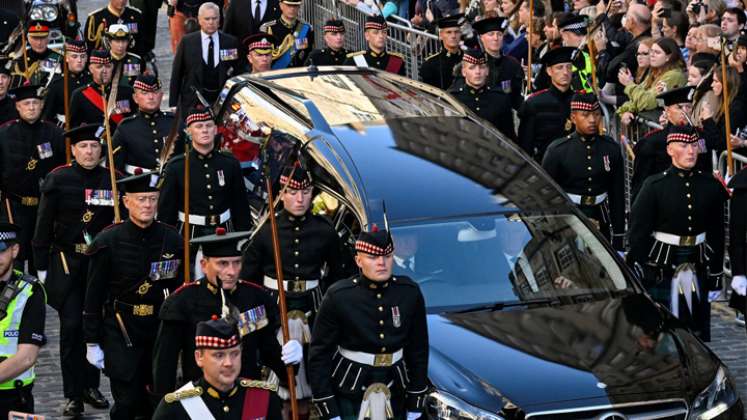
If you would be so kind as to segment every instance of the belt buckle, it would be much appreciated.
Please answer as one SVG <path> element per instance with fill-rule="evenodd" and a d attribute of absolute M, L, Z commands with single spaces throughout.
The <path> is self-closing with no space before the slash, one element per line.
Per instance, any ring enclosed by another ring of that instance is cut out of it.
<path fill-rule="evenodd" d="M 85 254 L 87 250 L 88 246 L 87 244 L 83 243 L 76 243 L 75 246 L 75 252 L 81 254 Z"/>
<path fill-rule="evenodd" d="M 306 282 L 303 280 L 295 280 L 293 281 L 289 281 L 288 287 L 288 291 L 291 292 L 305 292 L 306 290 Z"/>
<path fill-rule="evenodd" d="M 154 309 L 153 305 L 139 304 L 141 305 L 133 305 L 133 315 L 138 316 L 148 316 L 153 315 L 154 311 Z"/>
<path fill-rule="evenodd" d="M 218 215 L 210 215 L 206 217 L 207 223 L 208 225 L 213 226 L 218 225 L 219 221 Z"/>
<path fill-rule="evenodd" d="M 374 360 L 374 364 L 372 364 L 376 367 L 387 367 L 392 365 L 393 359 L 393 354 L 389 353 L 384 353 L 386 354 L 375 354 Z"/>
<path fill-rule="evenodd" d="M 21 204 L 25 206 L 34 206 L 38 205 L 39 198 L 35 197 L 21 197 Z"/>
<path fill-rule="evenodd" d="M 590 206 L 595 204 L 595 197 L 593 196 L 582 196 L 582 197 L 581 201 L 583 205 Z"/>
<path fill-rule="evenodd" d="M 681 237 L 680 238 L 680 246 L 694 246 L 696 241 L 696 237 L 694 236 L 683 236 Z"/>

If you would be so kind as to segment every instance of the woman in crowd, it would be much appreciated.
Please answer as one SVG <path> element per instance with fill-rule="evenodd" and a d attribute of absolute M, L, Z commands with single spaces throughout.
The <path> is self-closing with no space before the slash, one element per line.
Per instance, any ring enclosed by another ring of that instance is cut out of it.
<path fill-rule="evenodd" d="M 686 15 L 680 12 L 672 11 L 668 17 L 665 16 L 662 21 L 661 32 L 662 36 L 670 38 L 674 40 L 680 48 L 684 60 L 687 61 L 689 57 L 689 51 L 685 44 L 685 40 L 688 34 L 689 25 Z"/>
<path fill-rule="evenodd" d="M 688 85 L 696 87 L 693 102 L 693 124 L 702 129 L 702 124 L 700 116 L 703 108 L 718 109 L 719 105 L 719 99 L 711 88 L 712 80 L 711 74 L 715 63 L 709 60 L 700 59 L 693 62 L 688 68 Z"/>
<path fill-rule="evenodd" d="M 698 116 L 702 125 L 703 134 L 708 150 L 714 150 L 717 154 L 726 149 L 725 136 L 725 110 L 723 106 L 723 98 L 722 70 L 719 64 L 713 69 L 711 87 L 717 99 L 717 103 L 712 107 L 703 107 Z M 732 147 L 735 151 L 747 147 L 747 141 L 733 135 L 738 130 L 744 130 L 747 125 L 747 109 L 744 102 L 738 95 L 740 84 L 740 76 L 735 68 L 727 67 L 726 72 L 726 79 L 728 83 L 728 95 L 730 123 L 731 132 L 730 139 Z"/>

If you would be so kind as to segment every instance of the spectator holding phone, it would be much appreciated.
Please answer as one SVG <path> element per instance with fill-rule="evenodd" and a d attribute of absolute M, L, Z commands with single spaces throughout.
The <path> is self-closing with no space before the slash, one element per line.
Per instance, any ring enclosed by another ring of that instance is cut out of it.
<path fill-rule="evenodd" d="M 722 81 L 722 69 L 719 64 L 714 70 L 711 88 L 718 99 L 717 104 L 712 107 L 704 107 L 700 113 L 699 118 L 702 124 L 704 138 L 709 148 L 720 152 L 726 149 L 725 139 L 726 135 L 725 128 L 725 111 L 723 105 L 724 101 L 723 96 L 724 91 Z M 728 85 L 728 95 L 727 100 L 729 104 L 730 125 L 732 133 L 747 126 L 747 107 L 742 99 L 737 96 L 740 86 L 740 76 L 735 68 L 727 67 L 726 72 L 726 78 Z M 732 149 L 747 147 L 747 142 L 731 133 L 730 138 Z"/>
<path fill-rule="evenodd" d="M 692 0 L 688 5 L 686 9 L 689 21 L 691 25 L 718 24 L 720 18 L 726 9 L 726 3 L 722 0 Z"/>

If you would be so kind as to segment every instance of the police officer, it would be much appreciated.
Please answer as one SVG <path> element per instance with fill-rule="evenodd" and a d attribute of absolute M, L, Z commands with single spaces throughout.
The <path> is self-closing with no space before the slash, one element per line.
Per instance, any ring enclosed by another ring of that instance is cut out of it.
<path fill-rule="evenodd" d="M 132 39 L 128 28 L 125 24 L 114 24 L 109 26 L 104 36 L 105 41 L 104 44 L 109 51 L 112 58 L 113 66 L 113 74 L 115 78 L 119 76 L 115 81 L 120 84 L 125 84 L 132 87 L 136 78 L 145 71 L 145 61 L 138 55 L 127 50 Z"/>
<path fill-rule="evenodd" d="M 82 314 L 89 263 L 89 258 L 85 253 L 94 236 L 111 223 L 114 217 L 114 206 L 109 170 L 99 165 L 102 150 L 100 125 L 83 125 L 66 133 L 72 145 L 73 163 L 58 167 L 49 174 L 42 185 L 37 224 L 33 240 L 34 259 L 40 280 L 46 284 L 49 305 L 57 310 L 60 320 L 60 357 L 64 395 L 67 400 L 62 416 L 78 416 L 84 412 L 83 402 L 87 402 L 95 408 L 108 408 L 108 403 L 98 389 L 100 379 L 98 370 L 86 362 L 82 323 Z"/>
<path fill-rule="evenodd" d="M 187 419 L 200 420 L 212 418 L 227 419 L 256 419 L 279 420 L 283 418 L 280 409 L 280 401 L 275 393 L 276 387 L 265 382 L 240 378 L 243 353 L 247 351 L 241 344 L 239 333 L 233 320 L 217 319 L 201 322 L 197 325 L 195 333 L 190 337 L 196 350 L 188 355 L 203 370 L 200 378 L 187 383 L 175 392 L 167 394 L 159 404 L 153 418 L 155 420 L 176 420 Z"/>
<path fill-rule="evenodd" d="M 198 379 L 201 373 L 193 358 L 195 344 L 192 338 L 199 323 L 221 315 L 224 308 L 234 314 L 239 324 L 239 339 L 242 344 L 241 377 L 256 379 L 262 378 L 261 365 L 267 366 L 281 378 L 286 376 L 285 362 L 292 365 L 301 361 L 302 348 L 298 341 L 292 340 L 281 347 L 276 338 L 276 332 L 280 322 L 279 314 L 275 299 L 255 284 L 238 280 L 242 265 L 241 246 L 249 236 L 249 232 L 239 232 L 227 233 L 224 228 L 217 228 L 215 234 L 192 239 L 191 245 L 202 249 L 201 267 L 205 277 L 184 285 L 165 300 L 160 312 L 161 325 L 158 332 L 154 354 L 154 390 L 159 396 L 174 389 L 180 351 L 182 355 L 181 365 L 182 377 L 186 380 Z"/>
<path fill-rule="evenodd" d="M 348 51 L 344 48 L 345 38 L 345 29 L 344 24 L 341 20 L 333 19 L 328 19 L 322 28 L 324 36 L 323 37 L 326 47 L 321 49 L 315 49 L 310 53 L 306 63 L 308 65 L 324 66 L 329 65 L 342 65 L 346 58 Z"/>
<path fill-rule="evenodd" d="M 253 73 L 258 73 L 271 70 L 273 52 L 277 42 L 274 36 L 262 32 L 248 36 L 243 42 L 247 51 L 248 72 Z"/>
<path fill-rule="evenodd" d="M 443 47 L 439 52 L 426 58 L 420 69 L 420 75 L 423 82 L 439 88 L 445 90 L 451 86 L 454 79 L 454 67 L 462 61 L 462 52 L 460 48 L 461 33 L 460 28 L 460 21 L 464 15 L 461 14 L 447 17 L 439 19 L 437 23 L 438 31 L 438 35 Z"/>
<path fill-rule="evenodd" d="M 500 89 L 488 84 L 489 76 L 489 70 L 485 53 L 478 49 L 472 49 L 464 52 L 462 60 L 461 71 L 463 78 L 455 81 L 449 92 L 479 116 L 490 122 L 507 137 L 514 141 L 516 140 L 516 133 L 514 127 L 510 96 Z"/>
<path fill-rule="evenodd" d="M 123 172 L 133 175 L 138 168 L 144 171 L 161 170 L 161 160 L 166 138 L 173 127 L 175 117 L 173 113 L 161 111 L 160 106 L 163 95 L 160 81 L 154 75 L 139 75 L 133 84 L 133 99 L 138 109 L 135 114 L 123 120 L 117 128 L 112 140 L 112 146 L 115 152 L 114 157 L 115 167 Z M 182 152 L 183 146 L 178 142 L 174 142 L 174 149 L 178 147 Z"/>
<path fill-rule="evenodd" d="M 592 72 L 591 59 L 584 43 L 588 32 L 588 23 L 585 15 L 580 15 L 568 14 L 565 18 L 558 22 L 558 26 L 562 41 L 562 45 L 566 47 L 572 47 L 576 49 L 573 59 L 573 72 L 571 84 L 571 89 L 575 91 L 584 91 L 588 93 L 593 92 L 592 83 Z"/>
<path fill-rule="evenodd" d="M 13 66 L 13 76 L 12 86 L 19 86 L 28 84 L 46 86 L 48 81 L 56 74 L 62 73 L 62 56 L 48 47 L 49 41 L 49 27 L 47 23 L 43 21 L 30 21 L 27 28 L 27 35 L 28 45 L 26 54 L 16 57 Z"/>
<path fill-rule="evenodd" d="M 11 68 L 12 62 L 6 59 L 0 59 L 0 125 L 8 121 L 18 118 L 18 114 L 16 110 L 14 99 L 9 94 L 9 90 L 11 82 Z"/>
<path fill-rule="evenodd" d="M 83 34 L 89 51 L 105 48 L 104 41 L 104 36 L 110 26 L 114 24 L 123 24 L 127 26 L 133 42 L 132 51 L 142 57 L 149 52 L 143 38 L 141 31 L 143 24 L 143 19 L 141 11 L 133 7 L 127 5 L 127 0 L 109 0 L 107 6 L 98 9 L 90 13 L 86 21 Z"/>
<path fill-rule="evenodd" d="M 478 33 L 481 43 L 487 55 L 490 77 L 489 82 L 491 86 L 495 86 L 511 96 L 511 100 L 513 108 L 518 111 L 523 103 L 523 97 L 522 86 L 524 79 L 524 72 L 519 62 L 516 58 L 502 54 L 504 34 L 508 26 L 508 22 L 505 18 L 499 17 L 492 17 L 477 21 L 473 25 L 474 30 Z"/>
<path fill-rule="evenodd" d="M 83 318 L 84 337 L 87 344 L 86 359 L 97 368 L 105 370 L 109 378 L 114 403 L 110 411 L 111 419 L 132 419 L 138 416 L 150 418 L 153 409 L 148 402 L 147 386 L 152 383 L 152 354 L 158 322 L 158 312 L 166 296 L 182 282 L 182 238 L 174 228 L 155 220 L 160 182 L 157 172 L 144 172 L 119 180 L 117 185 L 124 191 L 123 203 L 129 214 L 128 220 L 110 226 L 97 235 L 87 251 L 90 256 L 87 292 L 85 296 Z"/>
<path fill-rule="evenodd" d="M 355 244 L 356 254 L 355 261 L 361 271 L 360 275 L 337 282 L 328 289 L 315 322 L 310 349 L 308 371 L 315 404 L 322 419 L 358 416 L 365 395 L 369 403 L 368 410 L 360 413 L 360 418 L 371 417 L 371 413 L 384 408 L 371 406 L 391 398 L 391 405 L 395 418 L 402 418 L 415 419 L 422 413 L 427 389 L 428 339 L 424 300 L 417 284 L 407 277 L 392 276 L 393 245 L 389 231 L 373 229 L 369 232 L 362 232 Z M 354 376 L 345 372 L 361 372 Z"/>
<path fill-rule="evenodd" d="M 313 27 L 298 17 L 299 10 L 302 0 L 280 0 L 280 7 L 281 13 L 278 19 L 266 22 L 260 26 L 260 31 L 273 35 L 277 39 L 278 45 L 277 49 L 273 53 L 274 60 L 272 66 L 273 69 L 302 66 L 305 62 L 314 45 L 314 36 Z"/>
<path fill-rule="evenodd" d="M 59 75 L 51 82 L 46 94 L 44 104 L 43 118 L 48 121 L 53 122 L 59 125 L 63 125 L 65 120 L 65 110 L 67 105 L 69 108 L 72 95 L 75 90 L 91 82 L 91 77 L 86 67 L 88 59 L 86 47 L 84 41 L 72 40 L 66 40 L 64 45 L 65 53 L 65 61 L 67 65 L 68 73 L 67 89 L 68 103 L 65 105 L 65 80 L 63 76 Z"/>
<path fill-rule="evenodd" d="M 18 241 L 20 226 L 0 221 L 0 282 L 4 294 L 0 299 L 0 310 L 3 320 L 0 330 L 0 417 L 7 418 L 10 411 L 18 411 L 28 413 L 34 413 L 34 402 L 32 391 L 35 378 L 34 368 L 40 349 L 47 341 L 44 333 L 45 321 L 45 295 L 43 285 L 34 277 L 13 269 L 20 246 Z"/>
<path fill-rule="evenodd" d="M 624 163 L 618 143 L 608 136 L 600 135 L 598 130 L 601 119 L 600 105 L 595 95 L 586 93 L 573 95 L 570 105 L 571 112 L 570 118 L 575 127 L 575 132 L 565 137 L 553 141 L 548 147 L 542 162 L 543 168 L 563 189 L 580 210 L 595 223 L 601 232 L 612 244 L 615 249 L 622 252 L 625 228 Z"/>
<path fill-rule="evenodd" d="M 53 124 L 40 119 L 43 103 L 39 86 L 31 85 L 17 88 L 11 91 L 15 98 L 19 119 L 7 124 L 0 129 L 0 188 L 3 194 L 3 204 L 0 208 L 3 220 L 11 221 L 20 226 L 21 230 L 18 239 L 21 249 L 16 262 L 29 261 L 28 272 L 34 272 L 31 242 L 36 221 L 40 192 L 39 186 L 50 171 L 65 162 L 65 148 L 62 130 Z"/>
<path fill-rule="evenodd" d="M 96 50 L 91 53 L 88 69 L 91 74 L 91 82 L 75 90 L 71 98 L 71 127 L 76 127 L 82 124 L 98 124 L 103 125 L 105 104 L 110 109 L 109 114 L 110 133 L 114 132 L 121 121 L 132 114 L 135 110 L 132 99 L 133 91 L 130 86 L 113 83 L 113 65 L 109 52 L 105 50 Z M 102 94 L 102 86 L 105 94 Z"/>
<path fill-rule="evenodd" d="M 344 63 L 346 65 L 354 65 L 360 67 L 373 67 L 393 73 L 405 76 L 406 72 L 404 57 L 400 54 L 386 51 L 387 34 L 388 28 L 386 21 L 382 16 L 378 15 L 373 16 L 367 16 L 364 28 L 364 37 L 366 41 L 368 49 L 363 51 L 349 53 Z"/>
<path fill-rule="evenodd" d="M 647 177 L 631 209 L 629 237 L 630 249 L 627 255 L 627 262 L 640 273 L 644 284 L 652 298 L 666 306 L 704 341 L 710 341 L 710 305 L 711 291 L 717 295 L 723 268 L 724 240 L 724 205 L 729 196 L 722 184 L 709 173 L 695 169 L 698 152 L 698 134 L 692 126 L 672 126 L 667 136 L 667 152 L 672 160 L 672 166 L 662 173 Z"/>
<path fill-rule="evenodd" d="M 573 92 L 570 88 L 572 69 L 571 57 L 575 49 L 568 47 L 561 47 L 550 50 L 541 60 L 551 81 L 551 86 L 547 89 L 535 92 L 527 98 L 519 112 L 520 123 L 518 137 L 520 146 L 537 161 L 541 162 L 546 148 L 551 141 L 569 134 L 572 127 L 569 119 L 570 113 L 570 102 Z"/>
<path fill-rule="evenodd" d="M 216 125 L 208 111 L 200 108 L 193 108 L 186 115 L 186 130 L 191 140 L 191 148 L 189 152 L 190 177 L 189 184 L 190 210 L 189 219 L 190 237 L 201 236 L 214 233 L 216 227 L 223 227 L 230 231 L 249 230 L 251 224 L 248 197 L 238 160 L 229 153 L 215 150 Z M 185 217 L 183 206 L 184 200 L 184 153 L 171 159 L 166 167 L 162 192 L 160 196 L 158 212 L 159 220 L 182 229 Z"/>

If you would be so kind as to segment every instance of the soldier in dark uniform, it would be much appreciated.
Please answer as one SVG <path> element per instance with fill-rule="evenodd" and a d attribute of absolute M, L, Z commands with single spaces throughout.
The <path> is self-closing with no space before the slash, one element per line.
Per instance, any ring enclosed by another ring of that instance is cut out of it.
<path fill-rule="evenodd" d="M 698 134 L 692 126 L 676 126 L 671 128 L 667 137 L 667 153 L 672 157 L 672 166 L 662 173 L 647 177 L 632 207 L 629 233 L 630 249 L 627 255 L 627 262 L 641 275 L 643 283 L 652 298 L 666 306 L 704 341 L 710 341 L 710 305 L 711 291 L 718 295 L 723 267 L 724 241 L 724 205 L 729 195 L 720 182 L 709 173 L 694 169 L 698 155 Z"/>
<path fill-rule="evenodd" d="M 314 36 L 313 27 L 298 17 L 299 10 L 302 0 L 280 0 L 281 15 L 278 19 L 266 22 L 260 26 L 260 31 L 273 35 L 277 40 L 277 47 L 273 54 L 272 69 L 281 69 L 289 67 L 294 67 L 303 66 L 314 46 Z"/>
<path fill-rule="evenodd" d="M 551 80 L 551 85 L 549 89 L 536 92 L 529 96 L 522 106 L 519 112 L 520 123 L 518 136 L 520 146 L 537 161 L 541 162 L 546 148 L 552 140 L 568 135 L 572 127 L 569 120 L 570 112 L 570 100 L 573 95 L 570 85 L 572 72 L 571 55 L 575 49 L 568 47 L 560 47 L 550 51 L 543 56 L 542 61 Z"/>
<path fill-rule="evenodd" d="M 244 41 L 247 52 L 248 73 L 258 73 L 271 70 L 272 62 L 272 55 L 277 42 L 274 36 L 262 32 L 248 36 Z"/>
<path fill-rule="evenodd" d="M 504 33 L 508 26 L 508 21 L 501 17 L 492 17 L 475 22 L 473 26 L 474 30 L 478 33 L 482 44 L 488 58 L 488 64 L 490 71 L 490 77 L 489 82 L 491 86 L 495 86 L 511 96 L 511 100 L 513 108 L 518 111 L 524 101 L 522 89 L 524 78 L 524 72 L 519 62 L 516 58 L 502 54 L 503 41 Z"/>
<path fill-rule="evenodd" d="M 87 251 L 90 258 L 87 290 L 84 303 L 83 322 L 84 336 L 87 347 L 86 359 L 93 365 L 105 370 L 109 378 L 114 403 L 110 411 L 111 419 L 132 419 L 138 416 L 151 417 L 153 409 L 148 402 L 147 388 L 152 384 L 152 352 L 159 321 L 158 312 L 164 299 L 182 282 L 182 238 L 172 227 L 155 220 L 160 179 L 156 172 L 145 172 L 122 179 L 116 184 L 124 190 L 123 204 L 127 208 L 129 217 L 126 221 L 112 225 L 97 235 Z"/>
<path fill-rule="evenodd" d="M 84 39 L 88 46 L 89 51 L 105 48 L 104 43 L 104 35 L 110 25 L 117 24 L 123 24 L 127 26 L 133 42 L 130 48 L 141 57 L 145 56 L 149 51 L 144 41 L 140 28 L 142 27 L 143 19 L 141 11 L 133 7 L 127 5 L 127 0 L 110 0 L 106 6 L 91 12 L 87 18 L 84 29 Z"/>
<path fill-rule="evenodd" d="M 120 84 L 125 84 L 132 87 L 136 78 L 145 71 L 145 61 L 138 55 L 127 50 L 132 38 L 126 25 L 122 24 L 114 24 L 109 26 L 104 36 L 105 40 L 104 44 L 109 51 L 112 58 L 113 66 L 113 77 L 120 77 L 115 81 Z"/>
<path fill-rule="evenodd" d="M 199 379 L 188 382 L 178 390 L 167 394 L 159 404 L 153 417 L 154 420 L 181 420 L 185 419 L 200 420 L 211 418 L 240 420 L 251 419 L 281 420 L 280 401 L 275 392 L 277 387 L 262 381 L 240 378 L 243 354 L 248 349 L 242 348 L 239 333 L 233 320 L 219 319 L 215 319 L 198 323 L 194 336 L 190 337 L 196 350 L 187 355 L 202 369 L 202 375 Z"/>
<path fill-rule="evenodd" d="M 441 51 L 426 58 L 420 69 L 420 77 L 423 82 L 439 88 L 445 90 L 451 86 L 454 79 L 454 67 L 462 61 L 462 52 L 460 48 L 461 33 L 460 28 L 460 21 L 463 16 L 462 14 L 441 18 L 437 23 L 439 39 L 440 39 L 443 47 Z"/>
<path fill-rule="evenodd" d="M 15 58 L 13 66 L 13 77 L 12 86 L 19 86 L 28 84 L 46 86 L 48 81 L 57 74 L 62 74 L 62 55 L 48 47 L 49 41 L 49 28 L 46 22 L 40 21 L 30 21 L 27 30 L 28 47 L 25 56 L 22 54 Z"/>
<path fill-rule="evenodd" d="M 361 271 L 360 275 L 336 282 L 327 291 L 315 322 L 310 349 L 308 371 L 313 394 L 313 399 L 322 419 L 357 417 L 365 394 L 371 403 L 375 400 L 372 394 L 378 394 L 380 400 L 391 394 L 391 404 L 395 418 L 415 419 L 421 415 L 428 387 L 427 374 L 429 348 L 424 299 L 417 284 L 407 277 L 392 276 L 393 256 L 393 245 L 389 231 L 374 229 L 370 232 L 362 232 L 356 242 L 356 263 Z M 370 412 L 359 414 L 370 418 L 370 413 L 383 407 L 369 407 Z M 345 372 L 361 372 L 351 376 Z M 378 311 L 371 309 L 378 306 Z"/>
<path fill-rule="evenodd" d="M 184 285 L 166 299 L 160 311 L 161 325 L 158 332 L 154 354 L 154 392 L 160 396 L 175 388 L 180 351 L 182 356 L 181 365 L 182 376 L 186 381 L 200 378 L 200 371 L 194 360 L 195 343 L 192 338 L 199 323 L 221 315 L 225 304 L 225 309 L 236 317 L 239 324 L 239 339 L 242 344 L 241 377 L 256 379 L 262 378 L 261 365 L 267 366 L 277 375 L 284 379 L 286 372 L 286 363 L 291 364 L 299 363 L 302 358 L 302 348 L 298 341 L 291 340 L 281 348 L 276 338 L 276 331 L 280 324 L 278 308 L 273 298 L 259 286 L 238 279 L 242 264 L 241 246 L 249 236 L 249 232 L 226 233 L 225 229 L 217 227 L 216 234 L 193 239 L 190 243 L 196 248 L 201 246 L 203 259 L 199 262 L 206 277 Z"/>
<path fill-rule="evenodd" d="M 489 74 L 486 55 L 482 50 L 474 49 L 464 51 L 461 68 L 462 79 L 456 80 L 449 90 L 451 94 L 478 115 L 490 122 L 509 139 L 516 141 L 516 133 L 514 127 L 510 96 L 500 89 L 488 84 Z"/>
<path fill-rule="evenodd" d="M 59 167 L 48 174 L 42 186 L 37 222 L 33 240 L 34 259 L 39 278 L 46 286 L 49 305 L 57 310 L 60 320 L 60 357 L 64 395 L 67 400 L 62 416 L 78 416 L 84 412 L 84 401 L 99 409 L 109 407 L 108 403 L 99 389 L 100 372 L 86 361 L 82 324 L 83 302 L 90 258 L 84 254 L 93 237 L 112 222 L 114 215 L 110 172 L 99 164 L 102 148 L 99 124 L 77 127 L 66 134 L 72 146 L 73 163 Z"/>
<path fill-rule="evenodd" d="M 133 100 L 137 104 L 138 112 L 122 121 L 113 136 L 112 143 L 115 152 L 114 157 L 115 166 L 118 170 L 130 174 L 134 174 L 137 168 L 147 171 L 160 170 L 161 166 L 160 157 L 165 144 L 165 140 L 173 126 L 175 117 L 173 113 L 159 110 L 163 95 L 160 82 L 154 75 L 140 75 L 133 84 L 134 88 Z M 183 152 L 183 145 L 174 144 L 174 148 Z"/>
<path fill-rule="evenodd" d="M 313 50 L 309 55 L 306 65 L 326 66 L 327 65 L 342 65 L 346 58 L 348 51 L 344 48 L 345 36 L 345 29 L 344 24 L 341 20 L 333 19 L 327 20 L 322 28 L 324 36 L 325 48 Z"/>
<path fill-rule="evenodd" d="M 349 53 L 343 65 L 352 65 L 360 67 L 372 67 L 405 76 L 406 72 L 405 62 L 402 54 L 387 52 L 386 47 L 387 33 L 388 27 L 385 19 L 377 14 L 373 16 L 367 16 L 364 28 L 364 36 L 368 46 L 367 50 Z"/>
<path fill-rule="evenodd" d="M 68 100 L 70 103 L 73 92 L 77 89 L 91 82 L 91 77 L 86 67 L 87 61 L 87 50 L 84 42 L 76 40 L 66 40 L 65 45 L 65 58 L 68 70 Z M 51 82 L 45 98 L 44 105 L 43 118 L 48 121 L 53 122 L 59 125 L 63 124 L 65 120 L 65 81 L 63 76 L 59 75 Z M 66 106 L 70 106 L 69 102 Z"/>
<path fill-rule="evenodd" d="M 91 124 L 103 124 L 105 104 L 109 104 L 110 111 L 109 116 L 110 132 L 114 133 L 119 123 L 125 118 L 131 115 L 136 109 L 132 99 L 133 90 L 130 86 L 113 84 L 113 65 L 109 52 L 105 50 L 96 50 L 91 53 L 88 68 L 92 79 L 90 83 L 75 90 L 71 97 L 71 127 L 76 127 L 84 123 Z M 102 96 L 102 85 L 105 95 Z M 115 94 L 115 99 L 110 97 Z"/>
<path fill-rule="evenodd" d="M 28 261 L 28 272 L 34 272 L 31 242 L 36 221 L 40 192 L 39 186 L 50 171 L 65 162 L 65 146 L 62 130 L 53 124 L 41 120 L 42 102 L 40 86 L 29 85 L 17 88 L 10 92 L 15 96 L 19 119 L 0 127 L 0 189 L 3 201 L 0 211 L 3 220 L 13 222 L 22 228 L 18 240 L 21 245 L 21 250 L 16 262 Z"/>
<path fill-rule="evenodd" d="M 251 226 L 248 196 L 243 180 L 239 161 L 228 152 L 215 150 L 216 125 L 208 111 L 194 108 L 188 112 L 185 120 L 192 147 L 189 153 L 190 180 L 189 184 L 190 208 L 189 221 L 190 237 L 201 236 L 214 233 L 216 227 L 224 227 L 230 232 L 248 230 Z M 185 216 L 183 211 L 184 195 L 184 153 L 171 159 L 166 166 L 163 187 L 159 202 L 158 216 L 160 221 L 182 229 Z"/>
<path fill-rule="evenodd" d="M 12 62 L 6 59 L 0 59 L 0 125 L 1 125 L 8 121 L 19 118 L 16 109 L 14 99 L 10 96 L 9 91 L 11 80 L 11 66 Z"/>
<path fill-rule="evenodd" d="M 619 144 L 610 137 L 599 134 L 598 130 L 601 119 L 600 105 L 594 94 L 577 94 L 573 96 L 570 106 L 571 111 L 570 118 L 575 127 L 574 133 L 554 141 L 548 146 L 542 164 L 547 173 L 555 180 L 585 215 L 591 219 L 616 250 L 622 253 L 625 229 L 624 164 Z"/>
<path fill-rule="evenodd" d="M 733 190 L 730 202 L 729 221 L 729 253 L 732 277 L 731 286 L 732 292 L 730 296 L 729 304 L 738 314 L 744 315 L 747 308 L 747 267 L 747 171 L 741 170 L 730 180 L 728 187 Z"/>

